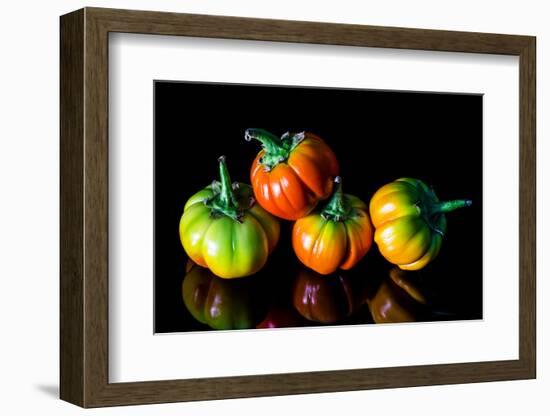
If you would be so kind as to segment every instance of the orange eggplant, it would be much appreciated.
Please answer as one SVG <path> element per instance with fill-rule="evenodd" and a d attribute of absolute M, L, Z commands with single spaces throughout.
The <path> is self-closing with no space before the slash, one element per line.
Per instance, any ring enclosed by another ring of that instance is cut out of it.
<path fill-rule="evenodd" d="M 381 187 L 373 196 L 370 202 L 370 213 L 375 229 L 375 240 L 383 257 L 403 270 L 418 270 L 423 268 L 438 256 L 447 227 L 445 213 L 472 205 L 472 200 L 456 200 L 441 202 L 433 190 L 420 180 L 411 178 L 402 178 Z"/>
<path fill-rule="evenodd" d="M 339 268 L 346 270 L 351 268 L 366 255 L 372 244 L 374 230 L 369 218 L 367 205 L 354 195 L 343 194 L 340 176 L 334 179 L 337 184 L 334 194 L 325 207 L 295 222 L 292 234 L 292 242 L 294 250 L 298 258 L 303 264 L 319 273 L 324 275 L 332 273 Z"/>
<path fill-rule="evenodd" d="M 303 132 L 292 134 L 287 132 L 279 139 L 274 135 L 262 129 L 246 129 L 245 138 L 248 142 L 254 139 L 260 141 L 263 148 L 258 154 L 253 163 L 251 170 L 251 180 L 255 198 L 265 210 L 278 217 L 289 220 L 296 220 L 309 214 L 316 206 L 319 201 L 329 197 L 333 188 L 333 178 L 339 173 L 339 166 L 336 157 L 330 148 L 321 138 L 310 132 Z"/>

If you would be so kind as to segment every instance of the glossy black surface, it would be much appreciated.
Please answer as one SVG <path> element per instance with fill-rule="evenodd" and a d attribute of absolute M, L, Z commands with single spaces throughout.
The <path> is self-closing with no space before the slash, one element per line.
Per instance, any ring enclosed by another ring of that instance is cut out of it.
<path fill-rule="evenodd" d="M 409 315 L 420 321 L 482 319 L 482 96 L 471 95 L 415 93 L 376 91 L 164 82 L 155 82 L 155 155 L 155 263 L 154 270 L 155 292 L 155 332 L 171 332 L 209 330 L 208 326 L 194 320 L 182 301 L 181 285 L 186 273 L 187 258 L 179 241 L 178 226 L 184 203 L 193 194 L 217 177 L 217 156 L 226 155 L 233 181 L 249 182 L 249 169 L 259 146 L 244 141 L 244 129 L 251 127 L 263 127 L 279 135 L 288 130 L 307 130 L 316 133 L 330 145 L 339 159 L 345 192 L 356 195 L 366 202 L 380 186 L 402 176 L 416 177 L 433 186 L 440 199 L 470 198 L 474 206 L 447 215 L 448 232 L 440 254 L 436 260 L 420 272 L 411 274 L 410 278 L 426 296 L 428 304 L 414 305 Z M 253 278 L 259 281 L 256 297 L 260 298 L 267 315 L 272 304 L 276 310 L 292 309 L 290 315 L 296 317 L 292 299 L 294 283 L 301 266 L 293 254 L 290 242 L 291 222 L 281 221 L 282 232 L 278 247 L 263 270 Z M 369 304 L 388 279 L 392 266 L 382 258 L 374 244 L 367 256 L 351 273 L 358 282 L 358 296 L 365 301 L 356 307 L 351 315 L 330 325 L 373 323 Z M 406 295 L 390 283 L 380 296 L 397 293 L 396 305 L 411 308 Z M 311 320 L 288 320 L 300 325 L 321 325 Z"/>

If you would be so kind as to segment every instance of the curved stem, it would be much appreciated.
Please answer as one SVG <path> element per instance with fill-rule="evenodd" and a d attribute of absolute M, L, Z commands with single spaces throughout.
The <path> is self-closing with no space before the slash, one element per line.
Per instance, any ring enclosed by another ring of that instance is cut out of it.
<path fill-rule="evenodd" d="M 342 189 L 342 181 L 340 176 L 338 176 L 334 179 L 335 185 L 336 183 L 335 189 L 331 198 L 324 208 L 321 215 L 324 217 L 329 217 L 337 221 L 341 221 L 347 214 L 347 208 L 345 203 L 344 196 Z"/>
<path fill-rule="evenodd" d="M 219 171 L 220 177 L 221 189 L 219 197 L 220 203 L 226 208 L 236 208 L 237 206 L 233 192 L 232 185 L 228 169 L 225 161 L 226 157 L 221 155 L 218 159 L 219 165 Z"/>
<path fill-rule="evenodd" d="M 462 208 L 467 207 L 472 205 L 472 200 L 452 200 L 448 201 L 440 202 L 433 207 L 432 213 L 445 213 L 453 211 Z"/>
<path fill-rule="evenodd" d="M 250 128 L 245 131 L 245 140 L 250 141 L 253 139 L 257 140 L 262 143 L 263 148 L 267 153 L 274 154 L 280 153 L 283 149 L 278 138 L 271 133 L 263 129 L 254 128 Z"/>

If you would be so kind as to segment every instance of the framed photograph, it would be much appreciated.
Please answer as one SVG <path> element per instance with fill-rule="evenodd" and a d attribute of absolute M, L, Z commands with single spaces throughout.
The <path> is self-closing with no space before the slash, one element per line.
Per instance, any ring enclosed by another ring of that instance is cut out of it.
<path fill-rule="evenodd" d="M 535 37 L 90 8 L 61 16 L 61 381 L 60 398 L 83 407 L 92 407 L 523 379 L 536 377 L 535 288 Z"/>

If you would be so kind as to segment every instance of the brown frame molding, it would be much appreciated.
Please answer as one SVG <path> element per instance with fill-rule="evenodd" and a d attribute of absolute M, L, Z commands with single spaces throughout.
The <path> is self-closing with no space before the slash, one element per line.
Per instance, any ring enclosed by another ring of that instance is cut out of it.
<path fill-rule="evenodd" d="M 536 37 L 508 35 L 336 24 L 92 8 L 85 8 L 60 17 L 60 67 L 61 192 L 60 293 L 60 395 L 62 399 L 83 407 L 92 407 L 339 391 L 536 378 L 536 278 L 535 274 L 536 224 L 535 114 L 536 100 Z M 108 383 L 108 36 L 108 32 L 119 32 L 270 41 L 513 55 L 520 57 L 520 183 L 519 360 L 347 370 L 318 372 L 126 383 Z"/>

